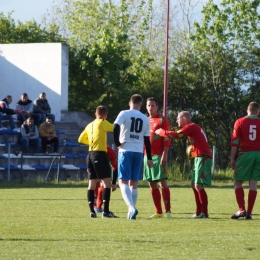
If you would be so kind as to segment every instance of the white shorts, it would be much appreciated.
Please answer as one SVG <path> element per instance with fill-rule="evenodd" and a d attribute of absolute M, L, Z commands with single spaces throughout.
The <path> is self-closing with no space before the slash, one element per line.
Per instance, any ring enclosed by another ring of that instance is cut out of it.
<path fill-rule="evenodd" d="M 142 175 L 143 167 L 143 153 L 126 151 L 123 151 L 118 153 L 118 179 L 126 180 L 127 181 L 129 180 L 138 181 L 143 179 L 143 173 Z"/>

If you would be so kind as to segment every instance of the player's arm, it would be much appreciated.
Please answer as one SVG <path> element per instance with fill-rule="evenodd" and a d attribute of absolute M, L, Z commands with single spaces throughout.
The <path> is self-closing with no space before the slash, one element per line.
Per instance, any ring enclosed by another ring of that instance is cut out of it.
<path fill-rule="evenodd" d="M 183 137 L 183 132 L 182 134 L 181 130 L 177 131 L 171 131 L 165 130 L 161 128 L 159 129 L 158 129 L 154 132 L 157 134 L 165 138 L 176 139 L 181 138 L 179 137 Z"/>
<path fill-rule="evenodd" d="M 240 143 L 239 128 L 239 121 L 236 121 L 234 127 L 231 138 L 231 142 L 230 143 L 231 147 L 230 164 L 231 168 L 235 170 L 236 156 Z"/>
<path fill-rule="evenodd" d="M 167 155 L 169 150 L 169 146 L 164 146 L 164 151 L 163 151 L 160 163 L 161 166 L 165 166 L 167 162 Z"/>
<path fill-rule="evenodd" d="M 80 135 L 78 139 L 78 142 L 81 143 L 88 145 L 89 144 L 88 135 L 86 130 L 84 130 Z"/>
<path fill-rule="evenodd" d="M 148 159 L 147 163 L 150 168 L 153 167 L 153 163 L 152 158 L 151 151 L 150 136 L 144 136 L 144 141 L 147 157 L 147 161 Z"/>
<path fill-rule="evenodd" d="M 113 133 L 114 141 L 117 147 L 120 147 L 121 145 L 120 140 L 119 142 L 120 130 L 120 126 L 118 124 L 114 124 Z"/>

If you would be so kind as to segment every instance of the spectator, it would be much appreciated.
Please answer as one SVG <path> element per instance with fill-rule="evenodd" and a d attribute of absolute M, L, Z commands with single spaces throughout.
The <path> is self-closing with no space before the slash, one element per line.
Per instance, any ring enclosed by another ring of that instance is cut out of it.
<path fill-rule="evenodd" d="M 21 110 L 22 110 L 22 113 L 19 113 L 17 119 L 22 123 L 24 123 L 27 118 L 32 117 L 34 120 L 35 125 L 39 126 L 40 124 L 41 123 L 45 121 L 42 121 L 42 117 L 41 114 L 33 114 L 33 103 L 29 98 L 27 94 L 28 93 L 23 93 L 21 96 L 20 100 L 18 101 L 16 105 L 16 109 Z"/>
<path fill-rule="evenodd" d="M 46 121 L 40 125 L 39 131 L 42 142 L 42 152 L 46 154 L 46 150 L 47 144 L 54 144 L 54 153 L 57 153 L 58 147 L 58 142 L 59 144 L 58 138 L 56 134 L 55 127 L 52 123 L 52 119 L 51 116 L 47 116 L 46 119 Z"/>
<path fill-rule="evenodd" d="M 19 112 L 18 110 L 14 110 L 9 108 L 9 105 L 12 101 L 12 97 L 11 95 L 7 95 L 5 98 L 0 101 L 0 130 L 2 127 L 2 120 L 9 120 L 9 123 L 12 130 L 18 131 L 18 130 L 15 126 L 14 120 L 12 116 L 14 114 L 18 114 Z"/>
<path fill-rule="evenodd" d="M 38 128 L 37 127 L 34 123 L 34 119 L 32 117 L 28 117 L 22 125 L 20 134 L 18 138 L 18 144 L 19 142 L 22 146 L 23 151 L 24 153 L 28 153 L 29 151 L 29 146 L 33 146 L 35 147 L 35 151 L 33 152 L 37 153 L 39 152 L 41 144 L 41 140 L 39 136 Z"/>
<path fill-rule="evenodd" d="M 52 122 L 53 125 L 55 122 L 55 115 L 53 114 L 51 114 L 51 109 L 47 99 L 46 98 L 46 94 L 45 92 L 41 92 L 39 96 L 33 103 L 34 104 L 33 113 L 37 114 L 41 114 L 42 118 L 42 121 L 45 122 L 46 116 L 51 116 Z"/>

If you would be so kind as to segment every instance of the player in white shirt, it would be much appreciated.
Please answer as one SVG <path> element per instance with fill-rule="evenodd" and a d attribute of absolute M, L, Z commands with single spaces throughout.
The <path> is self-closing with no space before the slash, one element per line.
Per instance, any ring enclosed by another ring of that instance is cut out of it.
<path fill-rule="evenodd" d="M 135 207 L 137 201 L 138 193 L 137 187 L 139 180 L 142 180 L 142 170 L 143 156 L 144 142 L 145 144 L 148 159 L 147 163 L 149 167 L 153 167 L 153 163 L 151 154 L 150 135 L 150 123 L 148 117 L 139 111 L 141 109 L 143 100 L 141 96 L 136 94 L 131 97 L 129 104 L 130 109 L 128 110 L 121 111 L 114 122 L 114 141 L 119 150 L 118 157 L 118 174 L 119 184 L 123 199 L 128 207 L 128 213 L 127 218 L 131 220 L 136 218 L 138 211 Z"/>

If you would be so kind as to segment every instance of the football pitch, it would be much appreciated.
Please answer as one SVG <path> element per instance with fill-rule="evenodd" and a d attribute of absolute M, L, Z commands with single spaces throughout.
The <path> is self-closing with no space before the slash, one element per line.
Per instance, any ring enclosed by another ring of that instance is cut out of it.
<path fill-rule="evenodd" d="M 86 185 L 81 185 L 43 184 L 34 186 L 24 185 L 5 185 L 0 182 L 0 259 L 133 259 L 236 259 L 240 258 L 249 259 L 259 259 L 260 253 L 260 207 L 259 202 L 257 198 L 253 214 L 253 220 L 233 220 L 229 218 L 237 209 L 232 183 L 219 185 L 207 188 L 209 200 L 209 219 L 190 219 L 195 209 L 193 193 L 187 184 L 171 186 L 171 199 L 173 219 L 148 219 L 155 212 L 149 188 L 145 185 L 139 186 L 139 195 L 136 207 L 139 211 L 136 220 L 126 220 L 127 208 L 121 196 L 119 188 L 111 195 L 110 209 L 121 218 L 117 219 L 102 219 L 100 213 L 96 219 L 89 218 L 89 211 L 86 199 Z M 248 190 L 246 187 L 244 195 L 247 201 Z"/>

